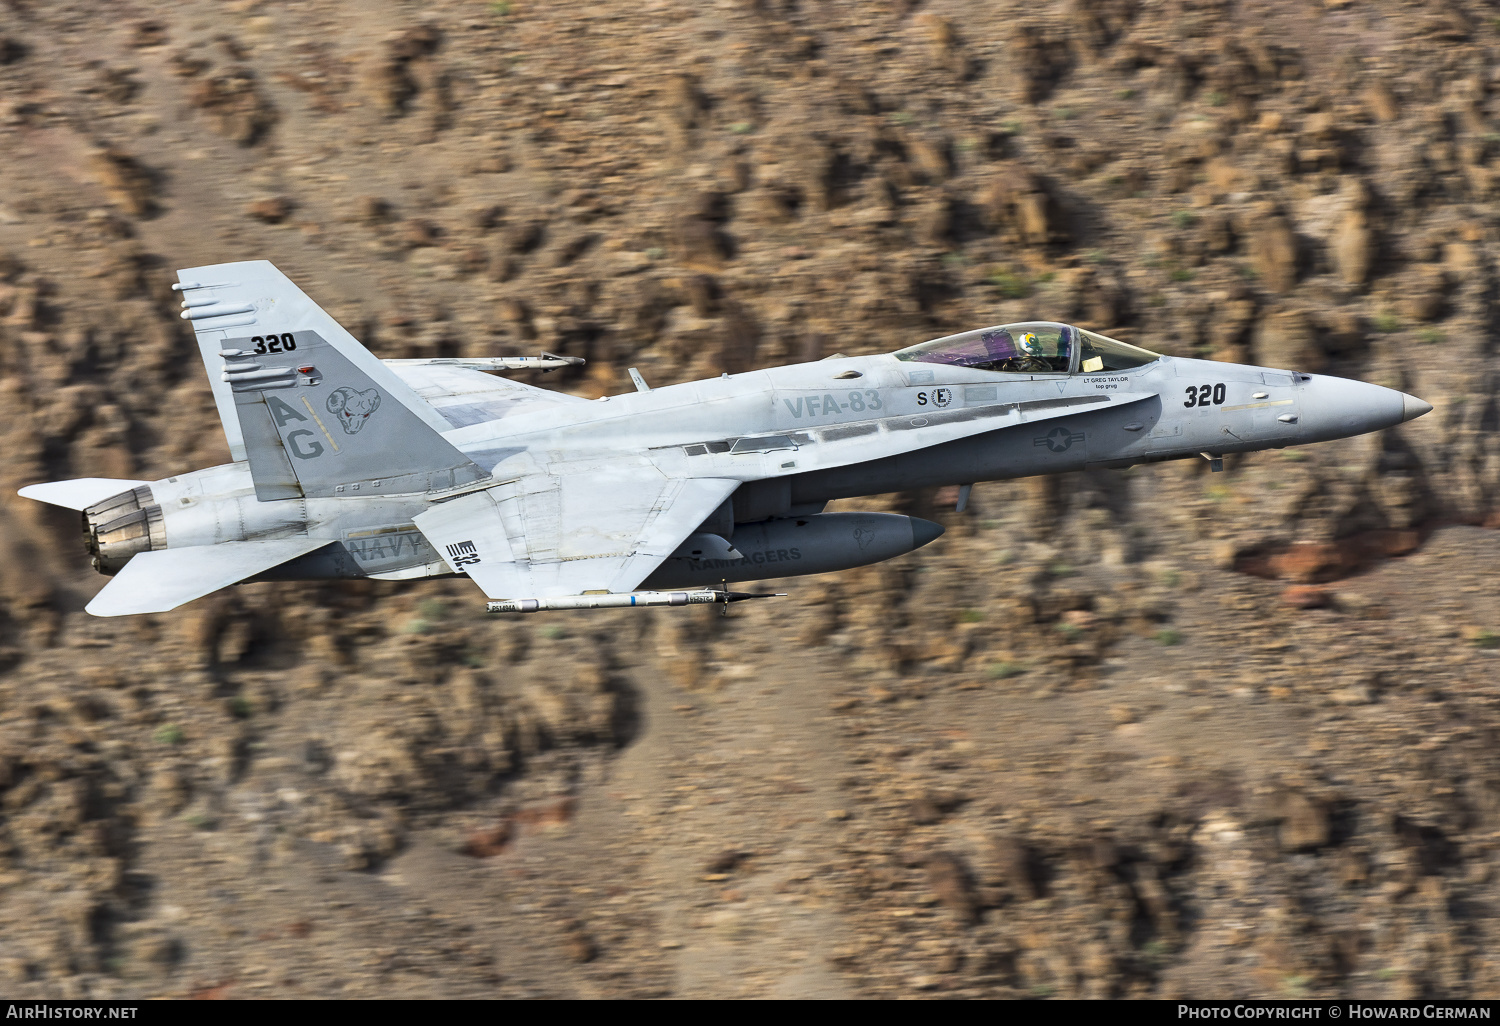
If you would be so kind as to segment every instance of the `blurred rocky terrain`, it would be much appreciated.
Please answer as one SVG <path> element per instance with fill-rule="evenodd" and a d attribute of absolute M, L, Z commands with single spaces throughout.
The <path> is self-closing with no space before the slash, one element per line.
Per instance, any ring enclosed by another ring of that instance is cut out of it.
<path fill-rule="evenodd" d="M 1500 598 L 1500 435 L 1495 274 L 1500 251 L 1500 18 L 1481 0 L 1008 0 L 475 2 L 4 0 L 0 4 L 0 942 L 0 991 L 13 996 L 1491 996 L 1500 992 Z M 201 364 L 169 288 L 175 267 L 268 257 L 382 357 L 559 353 L 588 357 L 587 368 L 535 381 L 590 396 L 628 389 L 627 366 L 659 383 L 829 355 L 883 352 L 965 328 L 1035 317 L 1069 320 L 1160 351 L 1355 376 L 1423 396 L 1436 411 L 1382 435 L 1229 460 L 1223 475 L 1195 462 L 978 486 L 962 515 L 947 492 L 877 496 L 856 506 L 927 514 L 949 527 L 938 543 L 884 566 L 786 584 L 789 597 L 720 616 L 672 610 L 491 619 L 468 582 L 246 585 L 163 616 L 94 620 L 81 609 L 103 580 L 87 570 L 75 516 L 15 497 L 25 483 L 79 476 L 156 478 L 228 460 Z"/>

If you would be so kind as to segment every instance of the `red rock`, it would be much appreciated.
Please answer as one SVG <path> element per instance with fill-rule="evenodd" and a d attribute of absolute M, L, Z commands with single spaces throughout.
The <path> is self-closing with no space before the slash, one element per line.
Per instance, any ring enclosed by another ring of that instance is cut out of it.
<path fill-rule="evenodd" d="M 509 823 L 502 823 L 494 827 L 475 831 L 470 836 L 463 849 L 464 854 L 477 858 L 487 858 L 503 853 L 511 838 L 511 829 Z"/>
<path fill-rule="evenodd" d="M 1269 561 L 1271 570 L 1275 576 L 1306 582 L 1335 575 L 1350 568 L 1354 561 L 1341 545 L 1334 543 L 1318 543 L 1306 542 L 1293 544 L 1283 551 L 1272 556 Z"/>
<path fill-rule="evenodd" d="M 1283 592 L 1281 598 L 1282 603 L 1300 609 L 1326 608 L 1332 604 L 1332 595 L 1324 588 L 1313 585 L 1294 585 Z"/>
<path fill-rule="evenodd" d="M 1404 555 L 1416 550 L 1421 545 L 1421 534 L 1415 530 L 1379 530 L 1370 532 L 1366 537 L 1368 547 L 1376 553 L 1383 556 L 1395 556 Z"/>

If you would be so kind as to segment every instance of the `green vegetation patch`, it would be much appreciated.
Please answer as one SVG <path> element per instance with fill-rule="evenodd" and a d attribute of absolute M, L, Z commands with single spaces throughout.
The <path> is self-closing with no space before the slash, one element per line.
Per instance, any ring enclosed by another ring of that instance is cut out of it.
<path fill-rule="evenodd" d="M 988 277 L 989 281 L 997 290 L 1004 299 L 1020 299 L 1025 298 L 1031 294 L 1032 288 L 1030 281 L 1025 277 L 1007 268 L 997 267 L 990 271 Z"/>

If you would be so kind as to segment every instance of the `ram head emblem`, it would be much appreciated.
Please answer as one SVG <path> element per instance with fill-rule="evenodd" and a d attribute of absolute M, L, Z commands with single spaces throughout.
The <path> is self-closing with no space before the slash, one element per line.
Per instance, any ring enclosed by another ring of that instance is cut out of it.
<path fill-rule="evenodd" d="M 380 392 L 373 388 L 361 391 L 348 387 L 340 387 L 330 394 L 326 402 L 327 410 L 336 416 L 345 433 L 351 435 L 360 431 L 370 416 L 378 409 L 381 402 Z"/>

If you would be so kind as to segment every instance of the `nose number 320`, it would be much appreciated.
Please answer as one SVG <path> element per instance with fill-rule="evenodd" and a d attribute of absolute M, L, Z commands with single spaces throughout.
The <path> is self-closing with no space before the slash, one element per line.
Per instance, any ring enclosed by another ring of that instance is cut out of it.
<path fill-rule="evenodd" d="M 1211 405 L 1221 405 L 1225 402 L 1226 394 L 1226 387 L 1224 383 L 1216 383 L 1197 386 L 1187 386 L 1186 391 L 1187 398 L 1184 403 L 1184 407 L 1205 407 Z"/>

